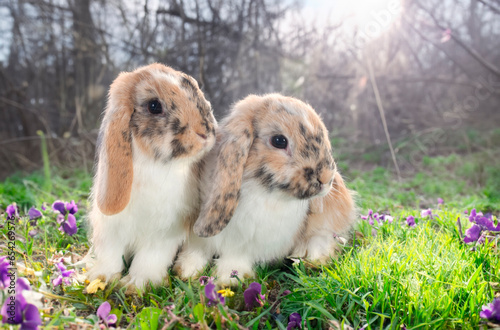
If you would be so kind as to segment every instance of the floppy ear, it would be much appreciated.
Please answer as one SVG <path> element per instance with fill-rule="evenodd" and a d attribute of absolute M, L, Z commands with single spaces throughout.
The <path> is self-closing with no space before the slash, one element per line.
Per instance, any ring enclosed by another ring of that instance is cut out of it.
<path fill-rule="evenodd" d="M 229 117 L 224 120 L 218 133 L 216 151 L 216 165 L 212 182 L 214 185 L 210 188 L 207 200 L 203 204 L 200 215 L 193 228 L 196 235 L 203 237 L 209 237 L 217 234 L 224 229 L 231 219 L 238 204 L 239 200 L 244 170 L 246 161 L 255 136 L 254 118 L 256 117 L 256 113 L 262 106 L 262 98 L 255 96 L 250 96 L 236 104 Z"/>
<path fill-rule="evenodd" d="M 100 131 L 101 142 L 98 153 L 98 162 L 96 180 L 96 200 L 99 210 L 106 215 L 112 215 L 121 212 L 129 203 L 131 192 L 133 176 L 132 150 L 131 143 L 131 134 L 129 126 L 130 120 L 134 109 L 133 92 L 133 75 L 130 73 L 121 73 L 113 83 L 110 88 L 108 104 L 104 116 Z"/>

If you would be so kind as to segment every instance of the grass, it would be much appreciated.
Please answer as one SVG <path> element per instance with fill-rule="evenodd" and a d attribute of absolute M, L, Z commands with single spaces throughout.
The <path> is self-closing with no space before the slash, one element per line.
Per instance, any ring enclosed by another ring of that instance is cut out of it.
<path fill-rule="evenodd" d="M 113 283 L 93 294 L 86 293 L 83 280 L 69 286 L 53 287 L 51 282 L 58 274 L 55 264 L 61 256 L 81 258 L 88 249 L 85 215 L 92 176 L 84 171 L 53 169 L 50 174 L 39 172 L 28 175 L 15 175 L 0 183 L 0 208 L 16 201 L 23 216 L 33 205 L 39 209 L 43 202 L 51 203 L 57 199 L 78 201 L 80 210 L 76 215 L 79 229 L 75 236 L 69 237 L 60 232 L 53 213 L 48 210 L 34 227 L 25 216 L 16 225 L 16 245 L 15 254 L 19 274 L 28 278 L 33 289 L 45 293 L 42 311 L 44 326 L 60 329 L 80 325 L 98 328 L 97 308 L 106 300 L 110 303 L 121 327 L 162 328 L 215 328 L 286 329 L 290 313 L 299 312 L 309 329 L 349 326 L 357 329 L 365 325 L 370 329 L 400 329 L 403 325 L 408 329 L 475 329 L 490 326 L 478 316 L 482 306 L 491 302 L 500 291 L 500 262 L 497 236 L 477 247 L 463 244 L 456 223 L 459 216 L 464 230 L 470 226 L 463 211 L 474 207 L 497 215 L 500 210 L 500 174 L 498 164 L 490 162 L 488 155 L 479 152 L 465 156 L 454 155 L 423 158 L 419 164 L 420 170 L 398 182 L 387 168 L 375 167 L 369 170 L 355 170 L 341 157 L 340 165 L 352 189 L 357 190 L 361 214 L 369 208 L 394 215 L 394 223 L 371 226 L 363 220 L 356 227 L 354 239 L 345 246 L 337 259 L 325 266 L 317 267 L 306 262 L 289 260 L 272 265 L 261 266 L 257 269 L 258 279 L 243 279 L 225 305 L 207 307 L 203 288 L 197 280 L 183 282 L 171 273 L 169 286 L 155 288 L 130 297 Z M 266 299 L 263 306 L 250 311 L 245 310 L 243 292 L 251 281 L 261 282 Z M 6 225 L 0 230 L 2 255 L 6 255 L 7 229 Z M 437 216 L 433 219 L 421 219 L 420 210 L 424 208 L 432 208 Z M 417 226 L 410 228 L 403 221 L 409 214 L 417 217 Z M 437 206 L 437 196 L 445 200 L 444 206 Z M 28 233 L 34 229 L 39 233 L 33 238 Z M 291 294 L 283 296 L 284 290 L 291 290 Z"/>

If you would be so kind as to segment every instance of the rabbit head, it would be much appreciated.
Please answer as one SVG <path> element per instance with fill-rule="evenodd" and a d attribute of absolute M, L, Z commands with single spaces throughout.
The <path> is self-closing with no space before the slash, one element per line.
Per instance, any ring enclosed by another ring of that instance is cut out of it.
<path fill-rule="evenodd" d="M 215 140 L 215 131 L 216 123 L 213 116 L 210 103 L 206 100 L 197 83 L 192 77 L 161 64 L 151 64 L 131 72 L 121 73 L 110 86 L 108 105 L 104 112 L 104 116 L 99 135 L 98 163 L 94 191 L 98 208 L 105 216 L 120 213 L 129 204 L 133 178 L 134 155 L 140 152 L 153 161 L 167 163 L 176 159 L 186 158 L 198 160 L 213 147 Z"/>
<path fill-rule="evenodd" d="M 251 95 L 236 104 L 227 118 L 223 121 L 217 134 L 217 143 L 214 152 L 217 156 L 212 185 L 194 227 L 194 231 L 198 236 L 205 237 L 216 235 L 228 224 L 238 204 L 242 183 L 247 180 L 255 180 L 264 187 L 283 198 L 304 199 L 326 196 L 331 188 L 336 171 L 336 167 L 333 159 L 327 130 L 317 113 L 308 105 L 297 99 L 276 94 L 260 96 Z"/>

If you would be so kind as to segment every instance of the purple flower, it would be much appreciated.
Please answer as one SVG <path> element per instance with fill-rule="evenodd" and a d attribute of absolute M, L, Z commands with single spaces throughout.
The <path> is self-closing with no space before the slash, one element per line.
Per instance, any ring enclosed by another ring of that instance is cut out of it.
<path fill-rule="evenodd" d="M 53 203 L 52 207 L 54 211 L 59 212 L 56 219 L 59 224 L 62 224 L 59 228 L 60 231 L 65 233 L 71 236 L 75 234 L 78 230 L 76 223 L 76 219 L 74 215 L 78 210 L 76 205 L 73 200 L 71 203 L 59 201 Z"/>
<path fill-rule="evenodd" d="M 287 330 L 289 330 L 297 328 L 302 328 L 302 320 L 300 314 L 295 312 L 296 313 L 292 313 L 289 317 L 289 321 L 287 326 Z"/>
<path fill-rule="evenodd" d="M 6 209 L 7 219 L 13 219 L 19 217 L 18 209 L 16 203 L 11 203 L 13 204 L 8 205 Z"/>
<path fill-rule="evenodd" d="M 34 305 L 28 303 L 23 296 L 22 292 L 31 290 L 28 280 L 24 278 L 18 278 L 16 282 L 16 295 L 8 297 L 7 298 L 1 310 L 2 320 L 3 323 L 14 324 L 21 324 L 21 329 L 35 329 L 42 324 L 38 308 Z"/>
<path fill-rule="evenodd" d="M 58 264 L 57 262 L 57 266 L 59 269 L 60 273 L 58 277 L 52 281 L 54 287 L 61 285 L 64 282 L 65 285 L 70 285 L 71 283 L 70 278 L 71 276 L 74 272 L 74 270 L 67 270 L 63 263 L 63 258 Z"/>
<path fill-rule="evenodd" d="M 414 216 L 411 216 L 411 215 L 406 218 L 406 222 L 408 226 L 413 227 L 416 225 Z"/>
<path fill-rule="evenodd" d="M 205 286 L 208 283 L 213 281 L 214 279 L 213 277 L 203 276 L 202 275 L 199 279 L 200 284 L 201 286 Z"/>
<path fill-rule="evenodd" d="M 71 202 L 67 202 L 61 201 L 58 200 L 53 203 L 52 208 L 53 210 L 62 214 L 65 215 L 68 213 L 73 214 L 77 213 L 78 209 L 78 207 L 76 203 L 75 203 L 73 199 Z"/>
<path fill-rule="evenodd" d="M 426 210 L 422 210 L 421 213 L 421 217 L 423 218 L 430 217 L 432 220 L 434 216 L 433 217 L 432 210 L 430 208 Z"/>
<path fill-rule="evenodd" d="M 233 270 L 230 275 L 231 278 L 235 278 L 238 277 L 238 272 L 237 270 Z"/>
<path fill-rule="evenodd" d="M 42 213 L 34 207 L 31 207 L 28 212 L 29 217 L 30 221 L 33 221 L 38 219 L 42 217 Z"/>
<path fill-rule="evenodd" d="M 263 306 L 264 300 L 265 300 L 265 296 L 261 294 L 261 292 L 262 288 L 260 284 L 256 282 L 252 282 L 249 286 L 244 292 L 244 299 L 247 309 L 250 310 L 254 308 L 254 307 Z"/>
<path fill-rule="evenodd" d="M 483 231 L 500 231 L 500 222 L 495 226 L 492 215 L 490 214 L 483 215 L 483 212 L 477 212 L 476 209 L 472 209 L 470 213 L 469 220 L 474 225 L 466 231 L 466 236 L 464 239 L 465 243 L 475 242 L 482 243 L 486 240 Z"/>
<path fill-rule="evenodd" d="M 110 314 L 111 310 L 111 306 L 110 306 L 109 302 L 105 301 L 105 302 L 101 304 L 97 311 L 96 315 L 98 316 L 100 320 L 99 323 L 101 323 L 108 327 L 111 325 L 115 325 L 117 321 L 117 316 L 114 314 Z"/>
<path fill-rule="evenodd" d="M 75 235 L 78 229 L 76 223 L 76 219 L 73 214 L 68 214 L 67 216 L 67 220 L 62 222 L 61 226 L 59 228 L 60 231 L 64 232 L 70 236 Z"/>
<path fill-rule="evenodd" d="M 370 208 L 367 215 L 363 215 L 360 217 L 364 220 L 366 220 L 372 217 L 373 213 L 373 212 Z"/>
<path fill-rule="evenodd" d="M 0 290 L 9 286 L 10 279 L 9 272 L 9 262 L 6 255 L 2 257 L 0 257 Z"/>
<path fill-rule="evenodd" d="M 495 321 L 500 321 L 500 298 L 495 298 L 492 303 L 488 304 L 489 305 L 482 306 L 482 310 L 479 314 L 481 318 L 487 319 Z"/>
<path fill-rule="evenodd" d="M 441 198 L 439 198 L 437 199 L 438 205 L 443 205 L 444 204 L 444 200 Z"/>
<path fill-rule="evenodd" d="M 283 297 L 288 295 L 292 293 L 290 290 L 286 290 L 280 295 Z"/>
<path fill-rule="evenodd" d="M 367 215 L 363 215 L 360 217 L 364 220 L 368 220 L 369 225 L 374 225 L 375 221 L 380 224 L 382 224 L 386 222 L 392 223 L 394 218 L 392 216 L 380 213 L 374 213 L 373 210 L 369 209 L 369 211 Z"/>
<path fill-rule="evenodd" d="M 205 287 L 205 295 L 208 300 L 207 305 L 208 306 L 212 306 L 217 305 L 220 301 L 221 305 L 225 303 L 225 299 L 220 293 L 216 292 L 215 287 L 216 287 L 212 280 L 209 279 L 208 282 Z"/>
<path fill-rule="evenodd" d="M 482 230 L 481 226 L 474 224 L 473 226 L 466 230 L 464 240 L 465 243 L 476 242 L 479 238 L 481 234 Z"/>

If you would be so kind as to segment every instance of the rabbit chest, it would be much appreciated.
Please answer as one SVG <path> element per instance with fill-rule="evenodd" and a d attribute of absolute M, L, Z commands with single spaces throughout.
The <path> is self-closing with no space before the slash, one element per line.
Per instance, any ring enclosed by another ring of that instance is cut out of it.
<path fill-rule="evenodd" d="M 278 191 L 269 191 L 258 182 L 249 179 L 242 184 L 240 201 L 230 222 L 222 232 L 214 237 L 216 241 L 217 249 L 222 254 L 227 253 L 245 255 L 255 262 L 266 261 L 285 256 L 292 247 L 294 239 L 305 221 L 308 209 L 308 201 L 296 199 Z"/>
<path fill-rule="evenodd" d="M 134 155 L 133 180 L 130 202 L 122 214 L 129 218 L 128 224 L 134 231 L 136 236 L 138 235 L 147 237 L 152 235 L 171 236 L 184 235 L 184 228 L 183 219 L 195 208 L 193 195 L 198 193 L 196 187 L 191 185 L 191 173 L 190 162 L 183 160 L 173 160 L 166 164 L 145 157 L 139 153 Z"/>

